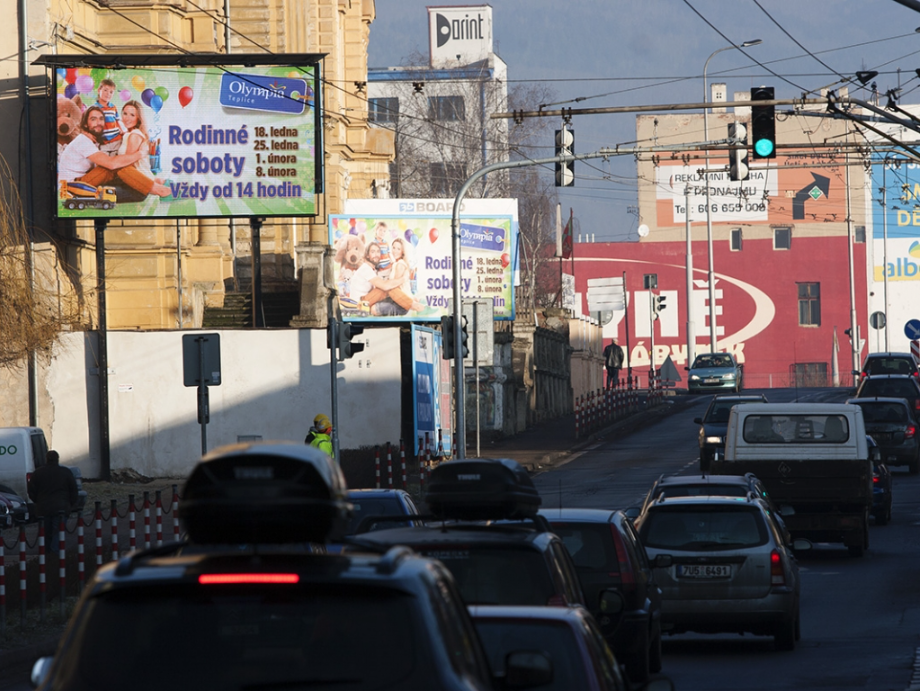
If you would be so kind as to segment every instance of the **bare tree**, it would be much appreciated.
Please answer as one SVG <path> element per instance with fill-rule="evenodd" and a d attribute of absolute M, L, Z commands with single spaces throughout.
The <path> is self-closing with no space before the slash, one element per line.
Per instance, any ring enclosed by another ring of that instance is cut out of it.
<path fill-rule="evenodd" d="M 81 323 L 81 304 L 77 297 L 62 297 L 58 279 L 57 252 L 36 252 L 27 230 L 18 189 L 6 161 L 0 158 L 0 331 L 0 367 L 20 367 L 32 353 L 48 356 L 62 331 L 78 328 Z"/>

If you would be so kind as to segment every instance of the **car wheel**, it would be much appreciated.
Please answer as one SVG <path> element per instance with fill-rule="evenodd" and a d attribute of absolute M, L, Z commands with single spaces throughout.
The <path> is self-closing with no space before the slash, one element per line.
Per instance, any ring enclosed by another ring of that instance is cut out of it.
<path fill-rule="evenodd" d="M 796 641 L 796 617 L 777 623 L 774 633 L 774 643 L 777 650 L 789 651 L 794 650 Z"/>
<path fill-rule="evenodd" d="M 920 457 L 912 459 L 909 463 L 908 468 L 910 474 L 916 475 L 916 474 L 920 473 Z"/>
<path fill-rule="evenodd" d="M 655 636 L 651 648 L 649 656 L 649 674 L 656 674 L 660 672 L 662 668 L 662 643 L 660 630 Z"/>
<path fill-rule="evenodd" d="M 636 655 L 629 658 L 626 662 L 626 672 L 630 679 L 634 683 L 643 683 L 648 680 L 650 669 L 650 651 L 648 645 L 641 645 Z"/>
<path fill-rule="evenodd" d="M 883 526 L 887 524 L 890 517 L 890 508 L 885 508 L 883 507 L 878 514 L 875 515 L 875 523 L 879 526 Z"/>
<path fill-rule="evenodd" d="M 859 545 L 852 545 L 848 546 L 848 552 L 850 556 L 857 558 L 863 557 L 865 553 L 865 547 L 861 544 Z"/>
<path fill-rule="evenodd" d="M 795 626 L 795 641 L 798 642 L 801 638 L 801 625 L 800 614 L 798 609 L 796 613 Z"/>

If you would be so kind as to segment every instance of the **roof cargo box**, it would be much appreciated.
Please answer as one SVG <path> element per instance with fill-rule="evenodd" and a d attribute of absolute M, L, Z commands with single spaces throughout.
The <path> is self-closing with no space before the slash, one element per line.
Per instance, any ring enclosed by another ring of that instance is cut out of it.
<path fill-rule="evenodd" d="M 302 542 L 322 542 L 343 532 L 352 507 L 347 501 L 345 481 L 340 469 L 329 456 L 315 448 L 297 443 L 267 443 L 230 444 L 211 452 L 196 465 L 186 483 L 179 505 L 179 513 L 191 542 L 203 544 L 268 544 Z"/>
<path fill-rule="evenodd" d="M 464 459 L 451 461 L 437 466 L 431 473 L 425 498 L 431 513 L 442 519 L 473 520 L 491 520 L 532 518 L 537 514 L 541 501 L 540 497 L 525 469 L 515 461 L 508 459 Z"/>

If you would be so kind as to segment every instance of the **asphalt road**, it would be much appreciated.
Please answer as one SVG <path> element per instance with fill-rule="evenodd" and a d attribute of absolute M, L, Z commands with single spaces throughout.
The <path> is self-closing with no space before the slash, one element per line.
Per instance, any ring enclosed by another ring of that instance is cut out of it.
<path fill-rule="evenodd" d="M 794 652 L 775 652 L 772 637 L 687 634 L 665 638 L 663 672 L 672 678 L 678 691 L 769 691 L 829 689 L 836 691 L 903 691 L 911 685 L 920 637 L 920 525 L 920 477 L 895 468 L 892 524 L 870 527 L 870 549 L 863 559 L 850 558 L 842 546 L 820 545 L 798 557 L 802 578 L 802 638 Z M 602 439 L 566 463 L 533 478 L 548 507 L 563 505 L 591 508 L 624 508 L 638 504 L 657 476 L 698 472 L 697 426 L 691 420 L 702 414 L 711 397 L 705 396 L 696 404 L 634 434 L 609 440 Z M 833 389 L 764 390 L 771 402 L 797 400 L 843 402 L 847 394 Z"/>

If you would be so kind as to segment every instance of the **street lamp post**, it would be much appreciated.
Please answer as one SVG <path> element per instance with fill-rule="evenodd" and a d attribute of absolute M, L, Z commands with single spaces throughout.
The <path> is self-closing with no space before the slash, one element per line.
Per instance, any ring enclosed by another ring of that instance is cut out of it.
<path fill-rule="evenodd" d="M 709 152 L 707 148 L 705 155 L 705 188 L 708 258 L 708 269 L 709 312 L 711 352 L 716 352 L 717 348 L 715 295 L 714 282 L 713 247 L 711 209 L 709 177 Z M 762 39 L 754 39 L 740 44 L 727 46 L 714 51 L 707 59 L 704 65 L 703 76 L 704 85 L 703 104 L 708 102 L 708 90 L 707 72 L 709 61 L 717 54 L 726 50 L 739 49 L 762 44 Z M 703 111 L 704 119 L 704 140 L 708 142 L 708 107 L 704 107 Z"/>

